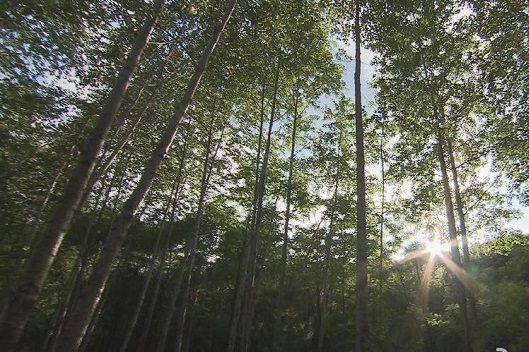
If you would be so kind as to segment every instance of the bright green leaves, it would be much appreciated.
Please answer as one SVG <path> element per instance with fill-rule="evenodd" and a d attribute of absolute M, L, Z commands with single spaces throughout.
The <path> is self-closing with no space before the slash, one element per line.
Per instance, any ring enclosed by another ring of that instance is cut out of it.
<path fill-rule="evenodd" d="M 529 342 L 523 332 L 527 329 L 527 322 L 525 318 L 529 310 L 529 260 L 529 242 L 526 236 L 516 233 L 506 233 L 478 247 L 476 252 L 477 256 L 476 263 L 476 279 L 481 285 L 482 295 L 481 324 L 483 331 L 483 343 L 490 345 L 501 345 L 508 349 L 521 348 L 527 348 Z"/>
<path fill-rule="evenodd" d="M 529 40 L 529 6 L 523 1 L 498 2 L 482 1 L 471 1 L 475 14 L 475 21 L 473 25 L 481 40 L 480 51 L 480 57 L 476 62 L 481 72 L 481 83 L 485 90 L 484 101 L 488 104 L 491 115 L 495 114 L 499 117 L 490 121 L 491 131 L 496 141 L 492 141 L 495 160 L 499 169 L 504 169 L 513 181 L 513 188 L 523 203 L 527 203 L 528 196 L 529 164 L 526 151 L 529 145 L 527 122 L 529 107 L 527 103 L 527 87 L 529 83 Z"/>

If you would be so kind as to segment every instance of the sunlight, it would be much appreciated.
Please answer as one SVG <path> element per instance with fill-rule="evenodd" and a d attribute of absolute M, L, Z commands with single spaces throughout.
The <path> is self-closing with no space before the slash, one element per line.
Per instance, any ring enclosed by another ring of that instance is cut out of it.
<path fill-rule="evenodd" d="M 447 256 L 441 255 L 439 257 L 443 263 L 446 268 L 453 274 L 464 287 L 464 288 L 470 292 L 477 292 L 478 287 L 470 275 L 462 268 L 449 258 Z"/>
<path fill-rule="evenodd" d="M 430 284 L 434 273 L 436 263 L 440 263 L 450 272 L 451 272 L 464 287 L 468 292 L 476 292 L 477 288 L 471 277 L 465 270 L 455 263 L 450 258 L 446 253 L 451 251 L 450 243 L 441 243 L 437 241 L 425 241 L 421 247 L 413 251 L 403 254 L 394 255 L 393 259 L 395 263 L 405 263 L 420 258 L 427 259 L 424 269 L 420 275 L 420 286 L 417 293 L 416 302 L 420 314 L 424 314 L 428 313 Z M 419 275 L 419 265 L 420 261 L 416 261 L 417 274 Z"/>
<path fill-rule="evenodd" d="M 433 255 L 429 258 L 421 279 L 421 284 L 417 296 L 416 301 L 418 306 L 423 314 L 428 312 L 429 299 L 429 295 L 430 285 L 434 271 L 435 267 L 435 261 Z"/>
<path fill-rule="evenodd" d="M 433 256 L 441 256 L 443 252 L 444 252 L 450 249 L 448 244 L 442 244 L 438 242 L 434 241 L 426 243 L 426 252 Z"/>
<path fill-rule="evenodd" d="M 438 256 L 440 257 L 445 255 L 443 253 L 450 251 L 450 243 L 440 243 L 436 241 L 427 241 L 422 244 L 420 248 L 411 252 L 405 253 L 396 252 L 392 257 L 393 262 L 407 262 L 422 256 L 428 254 L 432 257 Z"/>

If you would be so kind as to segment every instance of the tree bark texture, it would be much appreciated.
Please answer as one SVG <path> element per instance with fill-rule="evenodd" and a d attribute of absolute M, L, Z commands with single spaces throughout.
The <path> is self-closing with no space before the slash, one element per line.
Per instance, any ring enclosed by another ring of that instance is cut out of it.
<path fill-rule="evenodd" d="M 106 281 L 111 271 L 112 265 L 118 255 L 128 229 L 139 206 L 148 192 L 159 168 L 174 139 L 178 127 L 189 106 L 204 73 L 208 62 L 232 13 L 237 0 L 231 0 L 212 33 L 201 56 L 194 73 L 191 77 L 180 103 L 169 121 L 159 143 L 153 152 L 143 171 L 137 186 L 124 204 L 122 209 L 110 231 L 106 239 L 93 271 L 74 311 L 69 325 L 66 326 L 59 342 L 59 350 L 66 352 L 75 351 L 78 347 L 89 323 L 91 316 L 104 289 Z"/>
<path fill-rule="evenodd" d="M 94 128 L 80 156 L 79 162 L 73 171 L 53 214 L 26 264 L 17 286 L 11 296 L 7 307 L 0 318 L 0 344 L 6 352 L 10 352 L 14 350 L 38 297 L 51 266 L 74 214 L 79 205 L 89 178 L 95 167 L 97 160 L 116 114 L 120 107 L 131 80 L 133 74 L 139 64 L 143 50 L 153 30 L 159 14 L 164 5 L 164 0 L 155 0 L 153 15 L 148 17 L 135 39 L 131 49 L 118 75 L 112 90 L 102 110 Z"/>

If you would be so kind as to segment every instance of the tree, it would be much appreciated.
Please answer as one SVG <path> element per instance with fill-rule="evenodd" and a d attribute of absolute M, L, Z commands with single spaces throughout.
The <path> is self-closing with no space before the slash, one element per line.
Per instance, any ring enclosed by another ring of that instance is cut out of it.
<path fill-rule="evenodd" d="M 158 146 L 153 152 L 136 187 L 129 198 L 125 203 L 112 228 L 108 235 L 88 283 L 80 297 L 79 301 L 73 312 L 68 324 L 64 329 L 57 348 L 62 351 L 73 351 L 79 346 L 88 326 L 91 317 L 109 276 L 113 262 L 118 254 L 131 221 L 139 206 L 152 184 L 157 171 L 174 138 L 178 126 L 189 106 L 207 65 L 209 59 L 236 4 L 236 0 L 232 0 L 225 9 L 209 39 L 194 73 L 189 80 L 185 93 L 171 118 Z"/>
<path fill-rule="evenodd" d="M 355 24 L 354 28 L 355 40 L 355 110 L 356 142 L 357 202 L 356 206 L 357 224 L 357 239 L 356 244 L 357 248 L 356 289 L 356 352 L 363 352 L 367 350 L 368 346 L 368 333 L 367 329 L 368 325 L 368 317 L 367 313 L 368 297 L 367 263 L 368 257 L 367 239 L 366 192 L 364 147 L 363 116 L 361 96 L 361 32 L 360 21 L 361 9 L 360 0 L 355 0 Z"/>
<path fill-rule="evenodd" d="M 397 145 L 405 157 L 399 159 L 399 165 L 395 165 L 402 172 L 419 181 L 414 211 L 421 212 L 419 206 L 428 211 L 432 203 L 420 204 L 422 201 L 435 199 L 435 186 L 431 183 L 434 175 L 421 165 L 429 165 L 437 159 L 440 167 L 449 237 L 453 247 L 452 254 L 454 261 L 461 265 L 454 211 L 445 158 L 446 145 L 456 136 L 470 145 L 480 143 L 479 139 L 465 135 L 470 125 L 479 130 L 483 127 L 472 112 L 479 109 L 479 90 L 471 64 L 470 65 L 474 43 L 466 18 L 459 20 L 453 18 L 459 10 L 456 3 L 448 1 L 443 7 L 426 2 L 416 9 L 405 4 L 397 5 L 396 18 L 380 20 L 393 24 L 400 20 L 405 21 L 410 35 L 395 36 L 388 32 L 389 39 L 384 39 L 393 49 L 382 52 L 380 62 L 382 66 L 379 84 L 382 93 L 381 100 L 386 107 L 388 102 L 392 102 L 390 110 L 397 112 L 398 118 L 408 126 L 413 126 L 413 133 L 407 133 L 404 128 L 399 128 L 397 132 L 400 140 Z M 461 319 L 466 342 L 466 349 L 470 348 L 471 333 L 467 317 L 466 300 L 462 285 L 456 283 L 460 292 L 458 300 L 461 308 Z M 475 172 L 484 156 L 472 149 L 460 148 L 458 154 L 468 158 L 469 162 L 464 164 L 466 176 Z M 409 55 L 404 54 L 401 49 L 404 42 L 411 46 L 413 54 Z M 429 102 L 408 110 L 418 99 Z M 402 113 L 406 110 L 417 118 L 409 119 Z M 384 31 L 372 35 L 385 37 Z M 465 221 L 460 212 L 460 220 Z M 400 101 L 394 100 L 398 95 Z M 428 124 L 435 126 L 433 130 Z M 462 240 L 466 241 L 466 233 Z M 472 317 L 475 309 L 471 309 Z"/>
<path fill-rule="evenodd" d="M 16 348 L 26 351 L 166 351 L 329 351 L 358 350 L 432 351 L 496 349 L 525 350 L 526 270 L 526 234 L 506 229 L 514 213 L 507 203 L 525 198 L 525 160 L 526 4 L 473 1 L 293 1 L 247 1 L 235 6 L 227 24 L 218 23 L 229 1 L 168 1 L 160 13 L 136 71 L 109 128 L 61 244 L 35 302 L 35 309 Z M 57 206 L 83 146 L 114 84 L 114 77 L 131 45 L 127 40 L 152 12 L 154 3 L 136 0 L 68 3 L 33 1 L 19 3 L 8 1 L 0 6 L 0 223 L 0 285 L 7 291 L 18 266 L 28 258 L 30 239 Z M 360 82 L 368 75 L 362 46 L 376 51 L 375 103 L 362 102 Z M 342 91 L 344 67 L 354 67 L 355 92 Z M 203 52 L 216 35 L 222 36 L 205 66 Z M 479 310 L 479 321 L 473 317 L 473 302 Z"/>
<path fill-rule="evenodd" d="M 529 51 L 526 39 L 528 31 L 528 25 L 527 4 L 522 1 L 514 1 L 507 4 L 479 1 L 468 1 L 475 15 L 472 27 L 482 44 L 474 62 L 478 68 L 479 82 L 484 88 L 483 100 L 485 108 L 490 117 L 488 137 L 497 169 L 505 171 L 511 181 L 511 190 L 523 203 L 527 203 L 527 180 L 525 171 L 527 167 L 527 158 L 523 151 L 527 148 L 527 89 L 528 67 L 526 63 Z"/>
<path fill-rule="evenodd" d="M 296 145 L 296 135 L 299 116 L 299 105 L 300 95 L 299 88 L 294 89 L 293 97 L 294 101 L 291 142 L 291 148 L 289 158 L 289 163 L 287 185 L 285 219 L 284 223 L 283 240 L 281 258 L 281 266 L 278 291 L 275 304 L 280 313 L 276 315 L 275 319 L 273 349 L 276 352 L 280 350 L 281 342 L 282 338 L 281 333 L 283 329 L 283 322 L 282 322 L 284 294 L 286 283 L 288 248 L 291 213 L 292 193 L 294 173 L 294 168 Z"/>
<path fill-rule="evenodd" d="M 163 1 L 157 1 L 154 5 L 153 14 L 149 16 L 135 38 L 133 46 L 118 75 L 114 86 L 86 145 L 81 153 L 79 161 L 71 176 L 55 211 L 48 223 L 44 232 L 40 235 L 40 239 L 27 262 L 23 273 L 9 303 L 2 315 L 0 322 L 0 343 L 9 351 L 14 349 L 32 310 L 54 258 L 68 228 L 74 213 L 79 204 L 83 192 L 94 167 L 113 120 L 120 106 L 133 74 L 139 63 L 142 52 L 149 37 L 154 28 L 157 18 L 163 5 Z"/>

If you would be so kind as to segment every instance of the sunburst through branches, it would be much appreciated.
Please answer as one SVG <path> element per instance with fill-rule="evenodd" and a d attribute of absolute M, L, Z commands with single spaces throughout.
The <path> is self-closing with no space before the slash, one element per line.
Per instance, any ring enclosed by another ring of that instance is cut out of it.
<path fill-rule="evenodd" d="M 419 268 L 417 263 L 417 273 L 420 277 L 421 282 L 417 296 L 417 305 L 423 314 L 428 311 L 428 302 L 430 286 L 435 268 L 436 263 L 440 263 L 446 268 L 460 281 L 467 291 L 474 292 L 476 288 L 472 279 L 465 270 L 455 263 L 447 254 L 451 249 L 450 243 L 442 243 L 435 241 L 427 241 L 421 248 L 406 254 L 402 260 L 398 261 L 402 263 L 421 258 L 426 259 L 426 265 L 422 275 L 419 274 Z"/>

